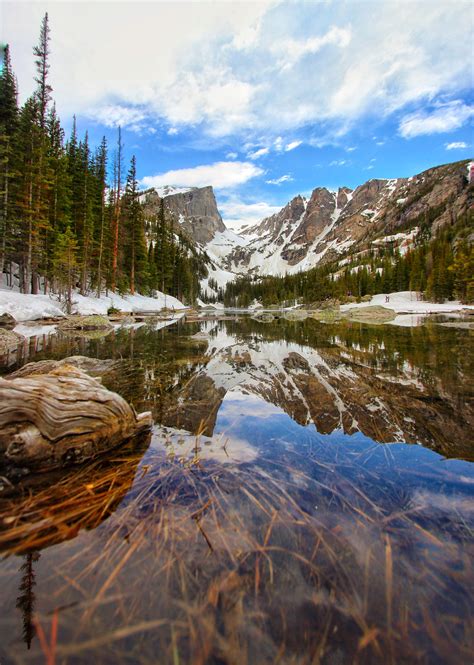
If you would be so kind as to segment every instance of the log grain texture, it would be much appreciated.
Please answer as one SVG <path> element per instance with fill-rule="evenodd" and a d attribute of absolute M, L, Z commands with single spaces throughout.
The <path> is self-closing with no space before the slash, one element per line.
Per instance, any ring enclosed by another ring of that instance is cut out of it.
<path fill-rule="evenodd" d="M 45 373 L 33 374 L 11 379 L 0 378 L 0 464 L 24 467 L 31 471 L 42 471 L 87 461 L 114 448 L 124 441 L 151 428 L 152 420 L 149 412 L 137 415 L 133 409 L 121 396 L 104 388 L 98 379 L 92 377 L 74 365 L 62 364 Z"/>

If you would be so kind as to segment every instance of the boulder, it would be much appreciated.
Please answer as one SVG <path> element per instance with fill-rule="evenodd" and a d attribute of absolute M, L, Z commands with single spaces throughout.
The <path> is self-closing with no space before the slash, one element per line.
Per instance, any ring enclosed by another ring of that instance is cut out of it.
<path fill-rule="evenodd" d="M 262 313 L 257 313 L 252 316 L 251 318 L 259 322 L 270 322 L 274 321 L 276 317 L 271 313 L 269 312 L 260 312 Z"/>
<path fill-rule="evenodd" d="M 71 356 L 60 360 L 46 360 L 27 363 L 19 369 L 4 377 L 7 380 L 26 377 L 36 375 L 47 374 L 65 365 L 69 365 L 77 368 L 85 372 L 90 376 L 96 377 L 103 376 L 117 365 L 117 361 L 109 359 L 100 359 L 83 356 Z"/>
<path fill-rule="evenodd" d="M 290 321 L 297 321 L 304 320 L 308 318 L 308 312 L 305 310 L 292 310 L 288 311 L 284 311 L 283 318 Z"/>
<path fill-rule="evenodd" d="M 0 354 L 4 354 L 11 350 L 16 349 L 21 343 L 25 341 L 25 337 L 13 331 L 4 328 L 0 328 Z"/>
<path fill-rule="evenodd" d="M 394 310 L 375 305 L 376 306 L 365 306 L 352 308 L 344 311 L 344 315 L 351 320 L 359 322 L 374 323 L 384 323 L 393 320 L 396 316 Z"/>
<path fill-rule="evenodd" d="M 79 331 L 84 331 L 107 330 L 112 329 L 112 325 L 106 317 L 99 315 L 90 315 L 86 316 L 72 316 L 59 323 L 57 327 L 58 331 L 66 331 L 70 330 Z"/>
<path fill-rule="evenodd" d="M 9 329 L 13 329 L 17 323 L 15 319 L 12 315 L 8 313 L 5 313 L 0 315 L 0 327 Z"/>
<path fill-rule="evenodd" d="M 45 373 L 36 374 L 32 370 L 28 376 L 6 379 L 0 377 L 0 467 L 9 468 L 21 467 L 31 471 L 45 471 L 90 460 L 112 449 L 151 427 L 152 421 L 150 412 L 137 415 L 131 406 L 119 395 L 104 388 L 98 380 L 91 377 L 83 371 L 71 365 L 65 364 Z"/>

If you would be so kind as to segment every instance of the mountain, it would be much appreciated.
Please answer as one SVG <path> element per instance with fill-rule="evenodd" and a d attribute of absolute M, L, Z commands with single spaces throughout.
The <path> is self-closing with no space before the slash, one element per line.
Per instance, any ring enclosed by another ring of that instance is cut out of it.
<path fill-rule="evenodd" d="M 371 244 L 389 242 L 406 248 L 415 238 L 421 226 L 428 224 L 433 234 L 468 210 L 474 204 L 473 188 L 470 182 L 470 163 L 465 161 L 433 168 L 413 177 L 386 180 L 372 179 L 353 190 L 343 186 L 336 193 L 319 187 L 314 190 L 308 200 L 298 195 L 279 212 L 242 232 L 248 243 L 227 254 L 225 267 L 233 271 L 275 275 L 298 272 L 342 257 L 347 253 L 369 248 Z"/>
<path fill-rule="evenodd" d="M 411 246 L 422 228 L 433 235 L 472 208 L 474 203 L 472 162 L 466 160 L 432 168 L 410 178 L 382 179 L 371 179 L 353 190 L 343 186 L 335 192 L 323 187 L 316 187 L 309 198 L 297 195 L 277 213 L 246 229 L 237 234 L 227 229 L 219 212 L 212 186 L 187 189 L 170 187 L 148 190 L 140 195 L 140 199 L 144 205 L 146 214 L 156 213 L 162 198 L 169 213 L 175 222 L 209 259 L 209 276 L 201 282 L 204 296 L 216 297 L 218 288 L 244 274 L 267 275 L 294 274 L 337 259 L 340 265 L 347 261 L 346 256 L 366 252 L 375 247 L 389 245 L 400 250 L 402 254 Z"/>
<path fill-rule="evenodd" d="M 169 213 L 185 233 L 198 244 L 204 245 L 212 241 L 216 233 L 227 231 L 218 210 L 213 188 L 209 186 L 200 188 L 177 188 L 168 186 L 158 189 L 151 189 L 141 194 L 140 201 L 144 205 L 145 215 L 150 215 L 157 212 L 161 199 L 165 199 L 165 205 Z"/>

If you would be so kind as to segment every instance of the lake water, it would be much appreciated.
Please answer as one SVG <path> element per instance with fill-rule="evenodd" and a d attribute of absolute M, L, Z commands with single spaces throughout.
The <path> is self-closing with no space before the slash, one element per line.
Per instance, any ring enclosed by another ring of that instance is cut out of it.
<path fill-rule="evenodd" d="M 219 319 L 121 328 L 104 337 L 91 339 L 42 334 L 18 355 L 3 359 L 3 374 L 31 360 L 82 355 L 118 361 L 103 376 L 103 384 L 124 396 L 138 411 L 151 410 L 155 424 L 151 437 L 132 442 L 97 463 L 26 483 L 20 495 L 0 497 L 0 663 L 190 663 L 220 665 L 271 664 L 459 664 L 472 662 L 474 469 L 473 332 L 429 322 L 417 327 L 278 320 L 264 323 L 240 314 Z"/>

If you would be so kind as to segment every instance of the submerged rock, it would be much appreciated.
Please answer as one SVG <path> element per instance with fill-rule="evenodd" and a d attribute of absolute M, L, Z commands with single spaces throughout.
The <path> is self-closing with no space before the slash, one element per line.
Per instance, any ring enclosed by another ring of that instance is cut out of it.
<path fill-rule="evenodd" d="M 90 460 L 114 448 L 126 440 L 150 428 L 152 423 L 151 414 L 147 412 L 137 415 L 133 409 L 122 397 L 104 388 L 98 380 L 91 377 L 79 368 L 64 364 L 44 373 L 35 373 L 31 367 L 28 375 L 7 379 L 0 378 L 0 468 L 24 467 L 29 471 L 44 471 Z"/>

